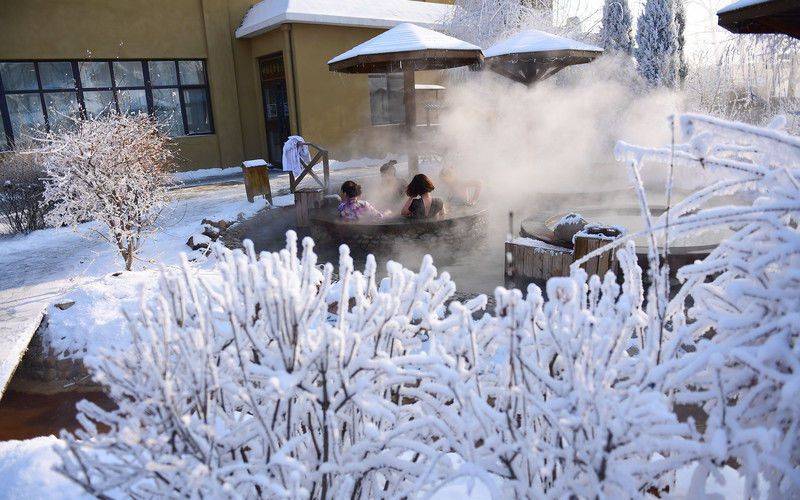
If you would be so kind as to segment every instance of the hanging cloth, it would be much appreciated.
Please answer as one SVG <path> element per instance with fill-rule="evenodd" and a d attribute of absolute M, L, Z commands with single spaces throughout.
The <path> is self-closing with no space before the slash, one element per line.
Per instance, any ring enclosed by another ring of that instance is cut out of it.
<path fill-rule="evenodd" d="M 282 171 L 292 171 L 297 177 L 303 172 L 303 167 L 300 161 L 301 159 L 307 164 L 311 161 L 310 154 L 307 146 L 303 145 L 305 141 L 301 136 L 293 135 L 288 138 L 283 147 L 282 160 Z"/>

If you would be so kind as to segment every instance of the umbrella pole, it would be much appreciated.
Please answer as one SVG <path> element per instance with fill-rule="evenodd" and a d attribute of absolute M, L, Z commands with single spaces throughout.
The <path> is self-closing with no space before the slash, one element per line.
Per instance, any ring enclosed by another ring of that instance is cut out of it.
<path fill-rule="evenodd" d="M 405 126 L 407 146 L 408 164 L 408 172 L 411 176 L 418 174 L 418 158 L 416 138 L 416 111 L 415 88 L 415 75 L 413 69 L 404 69 L 404 90 Z"/>

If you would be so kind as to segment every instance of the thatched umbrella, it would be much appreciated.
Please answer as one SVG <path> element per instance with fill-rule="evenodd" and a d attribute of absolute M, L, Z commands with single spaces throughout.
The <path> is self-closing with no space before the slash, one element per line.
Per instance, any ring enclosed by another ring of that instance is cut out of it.
<path fill-rule="evenodd" d="M 413 140 L 416 123 L 415 80 L 414 72 L 424 70 L 438 70 L 479 64 L 482 60 L 481 48 L 469 43 L 447 35 L 409 23 L 402 23 L 332 59 L 328 63 L 330 71 L 349 73 L 393 73 L 402 72 L 404 76 L 404 100 L 406 133 L 409 140 Z M 412 150 L 409 154 L 409 172 L 416 172 L 418 164 L 418 156 Z"/>
<path fill-rule="evenodd" d="M 723 8 L 717 12 L 719 25 L 724 28 L 734 33 L 746 34 L 767 33 L 786 34 L 795 38 L 800 38 L 800 1 L 796 0 L 740 0 Z"/>
<path fill-rule="evenodd" d="M 530 85 L 535 82 L 549 77 L 567 66 L 591 62 L 602 54 L 604 49 L 567 38 L 536 30 L 527 30 L 499 42 L 484 51 L 485 61 L 485 66 L 497 73 L 516 81 Z"/>

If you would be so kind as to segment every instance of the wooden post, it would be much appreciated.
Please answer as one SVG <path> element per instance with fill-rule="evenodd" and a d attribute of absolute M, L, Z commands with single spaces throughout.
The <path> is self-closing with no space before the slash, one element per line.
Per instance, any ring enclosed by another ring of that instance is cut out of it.
<path fill-rule="evenodd" d="M 515 268 L 517 264 L 514 257 L 516 245 L 510 242 L 506 242 L 505 245 L 504 259 L 505 275 L 510 278 L 515 275 Z"/>
<path fill-rule="evenodd" d="M 416 110 L 415 87 L 415 77 L 413 69 L 404 69 L 404 91 L 405 127 L 408 155 L 408 170 L 409 176 L 417 175 L 419 169 L 416 139 Z"/>
<path fill-rule="evenodd" d="M 574 240 L 574 245 L 573 262 L 602 247 L 622 235 L 620 231 L 613 227 L 591 226 L 587 226 L 584 230 L 575 235 Z M 602 278 L 608 270 L 616 270 L 616 263 L 614 259 L 614 252 L 609 250 L 589 260 L 581 265 L 589 275 L 597 274 Z"/>
<path fill-rule="evenodd" d="M 268 171 L 268 164 L 262 160 L 254 160 L 246 162 L 241 166 L 243 173 L 247 200 L 253 204 L 255 196 L 262 195 L 272 204 L 271 186 Z M 254 166 L 247 166 L 247 162 L 252 162 Z"/>
<path fill-rule="evenodd" d="M 320 207 L 323 197 L 323 190 L 314 188 L 302 188 L 295 191 L 295 200 L 296 222 L 296 227 L 307 227 L 309 224 L 309 215 L 311 210 Z"/>

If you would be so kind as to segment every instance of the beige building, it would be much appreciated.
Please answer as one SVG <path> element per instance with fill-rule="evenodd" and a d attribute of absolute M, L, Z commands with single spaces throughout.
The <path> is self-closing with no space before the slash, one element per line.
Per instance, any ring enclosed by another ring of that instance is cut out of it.
<path fill-rule="evenodd" d="M 391 75 L 345 75 L 328 72 L 327 60 L 403 21 L 434 28 L 451 14 L 451 1 L 427 2 L 418 0 L 218 0 L 0 0 L 0 149 L 8 149 L 38 129 L 57 129 L 68 125 L 68 116 L 100 114 L 112 110 L 153 113 L 175 139 L 185 169 L 235 165 L 243 160 L 261 157 L 279 164 L 282 144 L 288 134 L 298 134 L 328 149 L 335 158 L 382 155 L 401 137 L 399 123 L 403 122 L 402 77 Z M 418 83 L 436 84 L 439 74 L 420 74 Z"/>

